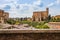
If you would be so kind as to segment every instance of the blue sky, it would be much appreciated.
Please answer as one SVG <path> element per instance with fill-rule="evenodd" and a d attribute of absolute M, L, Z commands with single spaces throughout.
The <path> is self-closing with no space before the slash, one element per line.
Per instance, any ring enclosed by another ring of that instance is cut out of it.
<path fill-rule="evenodd" d="M 60 0 L 3 0 L 5 1 L 1 0 L 0 1 L 0 9 L 5 10 L 7 12 L 9 12 L 11 18 L 12 17 L 32 17 L 33 12 L 36 11 L 45 11 L 48 6 L 49 9 L 49 14 L 53 15 L 51 16 L 60 15 Z"/>

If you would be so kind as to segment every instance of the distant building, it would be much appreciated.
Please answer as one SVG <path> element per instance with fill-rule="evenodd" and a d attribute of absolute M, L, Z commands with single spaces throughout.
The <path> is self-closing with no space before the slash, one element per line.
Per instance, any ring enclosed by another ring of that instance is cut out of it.
<path fill-rule="evenodd" d="M 55 18 L 58 19 L 59 18 L 60 20 L 60 15 L 56 15 Z"/>
<path fill-rule="evenodd" d="M 27 21 L 32 21 L 32 18 L 27 18 Z"/>
<path fill-rule="evenodd" d="M 53 19 L 60 19 L 60 15 L 55 15 L 57 16 L 52 16 Z"/>
<path fill-rule="evenodd" d="M 49 11 L 49 8 L 46 8 L 46 11 L 34 12 L 33 13 L 32 20 L 35 21 L 45 21 L 43 20 L 47 19 Z"/>
<path fill-rule="evenodd" d="M 8 12 L 4 12 L 5 16 L 4 14 L 5 17 L 3 18 L 8 19 L 9 17 L 9 13 Z"/>
<path fill-rule="evenodd" d="M 4 11 L 2 10 L 0 10 L 0 23 L 3 23 L 4 21 L 4 16 L 3 15 Z"/>
<path fill-rule="evenodd" d="M 6 19 L 10 18 L 9 17 L 9 13 L 5 12 L 3 12 L 5 11 L 0 9 L 0 23 L 4 23 Z"/>

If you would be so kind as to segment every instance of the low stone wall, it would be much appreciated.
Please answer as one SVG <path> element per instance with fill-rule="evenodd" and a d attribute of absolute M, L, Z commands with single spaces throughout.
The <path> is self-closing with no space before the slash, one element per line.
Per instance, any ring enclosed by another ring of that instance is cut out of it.
<path fill-rule="evenodd" d="M 50 28 L 51 29 L 60 29 L 60 22 L 49 22 L 48 25 Z"/>
<path fill-rule="evenodd" d="M 5 30 L 0 30 L 0 40 L 60 40 L 60 30 L 24 30 L 26 31 L 23 30 L 8 30 L 9 31 L 8 33 L 7 30 Z M 10 34 L 10 31 L 12 32 Z M 14 31 L 13 33 L 12 31 L 13 31 Z M 16 33 L 15 31 L 17 31 Z M 1 32 L 2 31 L 4 32 Z M 29 33 L 29 31 L 30 31 L 30 32 Z M 37 31 L 37 32 L 36 33 L 36 31 Z M 26 32 L 26 33 L 25 34 L 25 32 Z"/>

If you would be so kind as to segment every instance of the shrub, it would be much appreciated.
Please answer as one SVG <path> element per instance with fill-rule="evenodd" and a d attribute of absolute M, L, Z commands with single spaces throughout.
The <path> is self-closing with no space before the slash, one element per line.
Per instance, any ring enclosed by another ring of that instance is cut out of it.
<path fill-rule="evenodd" d="M 11 24 L 15 24 L 15 20 L 11 19 L 10 19 L 6 21 L 8 22 L 6 23 Z"/>
<path fill-rule="evenodd" d="M 15 22 L 16 26 L 17 25 L 21 23 L 18 21 Z"/>
<path fill-rule="evenodd" d="M 43 25 L 42 28 L 44 29 L 48 29 L 50 28 L 46 25 Z"/>
<path fill-rule="evenodd" d="M 50 28 L 46 25 L 38 25 L 36 26 L 35 27 L 35 28 L 42 29 L 48 29 Z"/>

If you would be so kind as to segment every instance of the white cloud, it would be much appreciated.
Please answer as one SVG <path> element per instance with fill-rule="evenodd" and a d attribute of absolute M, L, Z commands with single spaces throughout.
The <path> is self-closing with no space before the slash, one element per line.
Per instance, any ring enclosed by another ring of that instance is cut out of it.
<path fill-rule="evenodd" d="M 41 10 L 39 8 L 40 7 L 36 6 L 41 4 L 41 0 L 34 1 L 33 4 L 26 4 L 28 3 L 22 4 L 18 4 L 17 1 L 19 0 L 6 0 L 4 1 L 5 3 L 4 4 L 0 4 L 0 8 L 2 9 L 7 5 L 9 5 L 11 7 L 9 11 L 8 12 L 10 13 L 10 17 L 25 17 L 26 16 L 31 17 L 34 10 L 34 8 L 38 8 L 38 9 L 36 10 Z M 26 6 L 30 9 L 27 10 L 24 10 L 24 6 Z M 19 9 L 15 8 L 18 6 L 19 6 Z M 2 5 L 2 6 L 1 7 L 1 5 Z"/>
<path fill-rule="evenodd" d="M 56 0 L 56 1 L 51 3 L 46 6 L 49 7 L 56 5 L 60 5 L 60 0 Z"/>
<path fill-rule="evenodd" d="M 36 0 L 38 1 L 33 2 L 33 5 L 40 5 L 41 4 L 41 0 Z"/>
<path fill-rule="evenodd" d="M 57 0 L 56 3 L 59 4 L 60 4 L 60 0 Z"/>
<path fill-rule="evenodd" d="M 49 7 L 50 7 L 54 5 L 56 3 L 50 3 L 50 4 L 46 6 Z"/>

